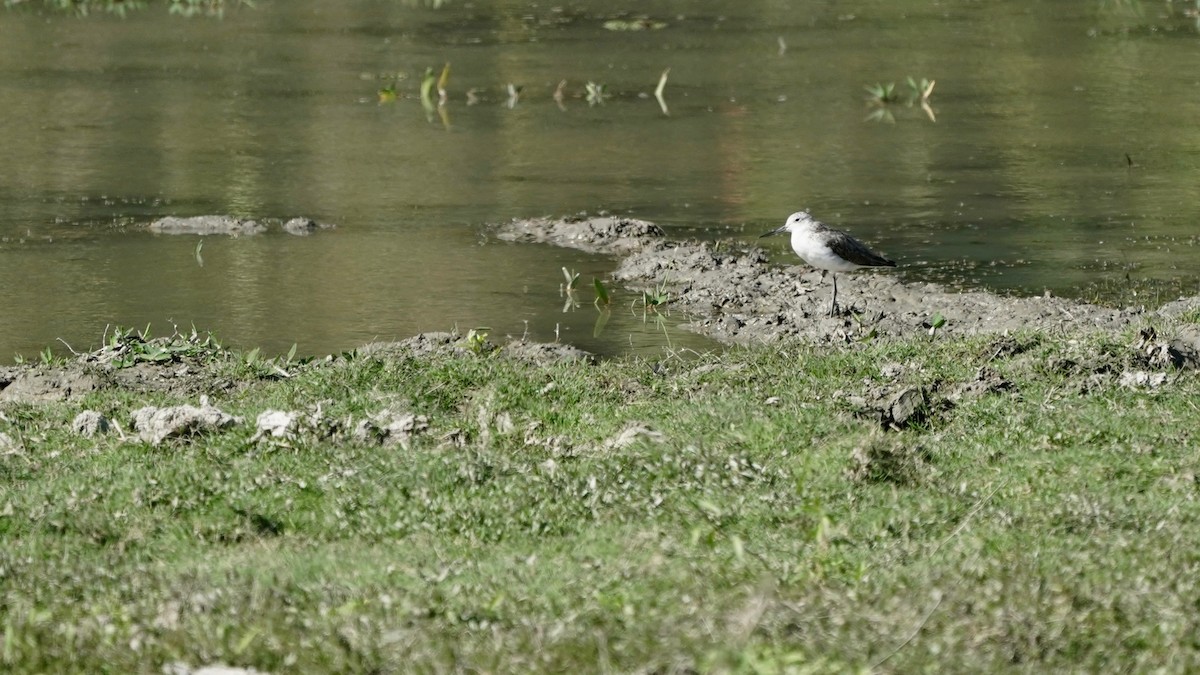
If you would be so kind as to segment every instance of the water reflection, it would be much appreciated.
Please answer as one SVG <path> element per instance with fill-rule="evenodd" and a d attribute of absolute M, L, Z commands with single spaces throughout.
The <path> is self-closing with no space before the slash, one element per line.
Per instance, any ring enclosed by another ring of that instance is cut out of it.
<path fill-rule="evenodd" d="M 597 338 L 595 309 L 586 301 L 563 315 L 558 286 L 564 265 L 604 279 L 612 261 L 554 248 L 508 245 L 489 238 L 485 225 L 510 218 L 606 209 L 654 220 L 680 235 L 743 240 L 803 207 L 878 244 L 910 277 L 1022 293 L 1054 292 L 1138 304 L 1196 292 L 1197 156 L 1187 63 L 1198 35 L 1191 3 L 979 3 L 962 0 L 915 8 L 874 0 L 853 7 L 772 2 L 645 2 L 635 15 L 616 15 L 608 2 L 582 0 L 566 5 L 293 0 L 227 13 L 224 21 L 183 21 L 156 10 L 83 20 L 10 11 L 0 23 L 0 127 L 8 159 L 0 169 L 0 358 L 17 351 L 32 354 L 56 338 L 94 346 L 107 324 L 164 326 L 169 319 L 218 331 L 226 342 L 318 354 L 424 330 L 489 326 L 494 333 L 569 340 L 600 351 L 657 351 L 667 344 L 659 327 L 617 308 Z M 340 224 L 339 230 L 309 238 L 209 239 L 197 265 L 194 239 L 146 236 L 133 225 L 159 215 L 199 213 L 284 217 L 305 215 Z M 893 82 L 902 90 L 909 77 L 937 82 L 926 111 L 916 102 L 865 103 L 863 87 Z M 648 28 L 615 30 L 613 22 L 647 22 Z M 426 68 L 435 79 L 425 98 L 420 94 Z M 880 109 L 895 123 L 863 122 Z M 678 333 L 671 345 L 703 346 Z"/>

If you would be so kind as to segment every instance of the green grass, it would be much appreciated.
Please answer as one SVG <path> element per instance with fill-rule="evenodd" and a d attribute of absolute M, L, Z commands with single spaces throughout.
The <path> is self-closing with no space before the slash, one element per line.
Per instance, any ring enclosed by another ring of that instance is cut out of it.
<path fill-rule="evenodd" d="M 1136 337 L 1030 334 L 1012 338 L 936 339 L 835 349 L 795 345 L 681 359 L 533 366 L 493 355 L 358 357 L 296 365 L 293 379 L 273 379 L 270 367 L 241 355 L 204 353 L 217 377 L 251 379 L 211 402 L 249 421 L 232 430 L 155 446 L 113 434 L 90 440 L 71 435 L 68 422 L 82 409 L 104 410 L 128 430 L 129 409 L 184 400 L 109 390 L 67 403 L 6 405 L 0 426 L 18 445 L 0 452 L 0 669 L 10 672 L 160 672 L 164 662 L 235 664 L 273 672 L 625 672 L 986 671 L 990 670 L 1183 671 L 1200 668 L 1200 409 L 1196 371 L 1173 372 L 1157 390 L 1118 387 L 1122 370 L 1155 369 L 1137 356 Z M 847 398 L 879 387 L 924 387 L 930 412 L 914 427 L 888 432 L 855 413 Z M 431 427 L 406 449 L 350 440 L 353 424 L 386 407 L 427 415 Z M 316 432 L 286 441 L 252 441 L 254 417 L 264 409 L 310 409 L 320 402 L 325 422 Z M 947 395 L 986 365 L 1012 386 L 946 403 Z M 608 442 L 634 422 L 660 433 L 621 446 Z"/>

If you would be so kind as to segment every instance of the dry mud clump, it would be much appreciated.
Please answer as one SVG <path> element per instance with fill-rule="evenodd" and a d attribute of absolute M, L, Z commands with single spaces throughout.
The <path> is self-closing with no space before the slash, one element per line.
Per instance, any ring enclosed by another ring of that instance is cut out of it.
<path fill-rule="evenodd" d="M 683 327 L 728 343 L 770 342 L 787 337 L 801 337 L 817 341 L 847 341 L 867 337 L 901 337 L 934 332 L 954 334 L 1002 333 L 1021 329 L 1120 330 L 1145 319 L 1142 309 L 1111 309 L 1055 297 L 1013 298 L 980 291 L 960 292 L 929 283 L 910 283 L 895 273 L 863 272 L 839 275 L 839 304 L 843 311 L 827 317 L 832 287 L 829 277 L 804 265 L 773 265 L 764 250 L 757 247 L 734 248 L 705 242 L 668 240 L 656 225 L 635 219 L 605 216 L 590 218 L 520 220 L 497 226 L 497 237 L 508 240 L 543 242 L 618 256 L 618 263 L 612 278 L 635 290 L 650 291 L 664 284 L 671 295 L 671 307 L 692 318 Z M 1159 309 L 1161 316 L 1177 315 L 1200 302 L 1191 297 Z M 795 261 L 789 252 L 783 260 Z"/>

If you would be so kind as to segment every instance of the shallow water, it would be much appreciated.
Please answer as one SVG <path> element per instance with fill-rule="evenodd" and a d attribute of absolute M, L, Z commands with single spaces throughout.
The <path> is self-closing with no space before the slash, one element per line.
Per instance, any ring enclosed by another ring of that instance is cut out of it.
<path fill-rule="evenodd" d="M 450 2 L 441 6 L 373 1 L 261 0 L 220 20 L 180 20 L 155 7 L 120 19 L 8 11 L 0 14 L 0 207 L 0 355 L 33 354 L 59 337 L 78 349 L 98 346 L 107 325 L 212 329 L 227 343 L 319 355 L 422 331 L 489 326 L 492 334 L 566 340 L 603 353 L 709 347 L 709 342 L 642 315 L 632 294 L 617 292 L 611 317 L 600 331 L 587 287 L 577 308 L 563 308 L 561 267 L 603 278 L 613 261 L 575 251 L 499 242 L 486 226 L 511 218 L 603 210 L 659 221 L 674 235 L 750 241 L 801 207 L 858 235 L 901 263 L 904 277 L 1023 294 L 1057 293 L 1119 304 L 1153 304 L 1200 291 L 1198 234 L 1200 142 L 1193 115 L 1198 72 L 1188 66 L 1200 39 L 1191 6 L 1177 2 L 856 3 L 718 2 Z M 303 215 L 339 224 L 338 229 L 308 237 L 207 238 L 197 259 L 197 238 L 147 235 L 136 226 L 158 216 L 205 213 L 263 217 Z M 906 95 L 908 75 L 936 80 L 929 114 L 902 100 L 880 109 L 867 104 L 864 85 L 892 82 Z M 420 75 L 451 63 L 448 105 L 428 117 L 417 96 Z M 658 30 L 607 31 L 605 20 L 644 16 L 667 24 Z M 380 105 L 375 91 L 397 76 L 399 100 Z M 590 106 L 583 92 L 588 81 L 602 83 L 608 99 Z M 665 116 L 650 94 L 668 66 Z M 781 263 L 796 262 L 780 238 L 763 241 Z M 523 88 L 515 106 L 507 105 L 506 84 Z M 566 79 L 561 109 L 551 94 Z"/>

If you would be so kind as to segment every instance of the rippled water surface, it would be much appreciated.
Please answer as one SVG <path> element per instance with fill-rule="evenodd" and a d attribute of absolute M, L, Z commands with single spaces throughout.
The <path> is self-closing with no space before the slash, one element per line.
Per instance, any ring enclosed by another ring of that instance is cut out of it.
<path fill-rule="evenodd" d="M 1049 291 L 1117 304 L 1153 304 L 1200 291 L 1198 71 L 1190 66 L 1200 43 L 1193 7 L 1181 2 L 826 2 L 447 2 L 441 5 L 365 0 L 261 0 L 217 20 L 173 18 L 157 7 L 117 17 L 77 18 L 22 9 L 0 12 L 0 359 L 36 352 L 59 337 L 78 349 L 97 346 L 107 326 L 199 327 L 235 345 L 320 354 L 424 331 L 490 327 L 492 334 L 560 339 L 606 353 L 708 347 L 709 343 L 632 308 L 634 294 L 617 291 L 612 316 L 600 329 L 590 295 L 566 310 L 559 291 L 564 265 L 589 280 L 611 271 L 613 260 L 569 250 L 497 241 L 487 226 L 510 218 L 604 210 L 659 221 L 674 235 L 748 241 L 802 207 L 858 235 L 900 262 L 904 277 L 1023 294 Z M 206 238 L 197 257 L 197 238 L 147 235 L 139 226 L 156 216 L 210 213 L 260 217 L 308 216 L 340 226 L 311 237 Z M 421 75 L 450 63 L 447 104 L 427 112 L 419 99 Z M 911 93 L 906 77 L 937 81 L 926 111 Z M 895 82 L 896 102 L 870 105 L 865 86 Z M 781 237 L 767 244 L 780 262 L 795 262 Z M 665 114 L 651 94 L 666 68 Z M 381 104 L 378 91 L 394 81 L 398 98 Z M 602 86 L 603 101 L 587 101 L 587 82 Z"/>

